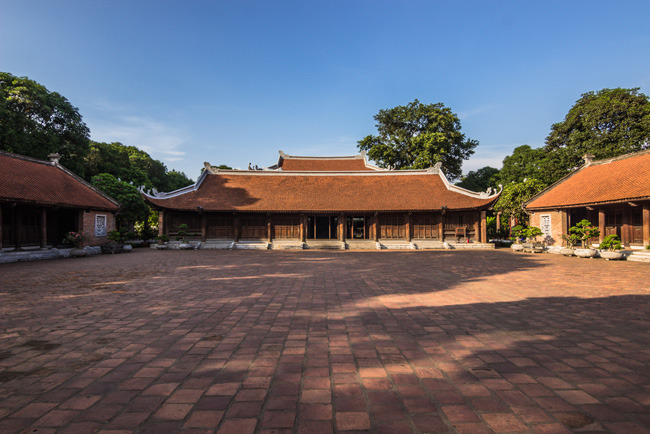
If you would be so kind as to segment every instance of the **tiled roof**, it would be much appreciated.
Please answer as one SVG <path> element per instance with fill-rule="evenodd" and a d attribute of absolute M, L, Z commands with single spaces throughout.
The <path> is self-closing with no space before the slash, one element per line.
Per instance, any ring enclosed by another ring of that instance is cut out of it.
<path fill-rule="evenodd" d="M 116 203 L 101 194 L 87 183 L 60 166 L 44 161 L 0 151 L 0 200 L 56 206 L 116 211 L 120 208 Z"/>
<path fill-rule="evenodd" d="M 207 173 L 197 183 L 199 188 L 184 190 L 180 193 L 171 193 L 165 198 L 144 197 L 154 206 L 162 209 L 195 210 L 200 206 L 206 211 L 296 212 L 312 212 L 435 211 L 444 206 L 451 210 L 487 208 L 499 197 L 462 192 L 455 187 L 448 187 L 441 174 L 423 171 L 371 172 L 364 174 L 340 173 L 336 174 L 269 172 L 240 172 Z"/>
<path fill-rule="evenodd" d="M 526 205 L 526 209 L 538 209 L 580 206 L 596 204 L 623 202 L 650 198 L 650 150 L 595 162 L 583 167 L 542 192 L 535 197 Z"/>
<path fill-rule="evenodd" d="M 369 171 L 378 170 L 370 166 L 366 165 L 365 159 L 352 157 L 348 158 L 297 158 L 281 159 L 279 166 L 284 171 Z"/>

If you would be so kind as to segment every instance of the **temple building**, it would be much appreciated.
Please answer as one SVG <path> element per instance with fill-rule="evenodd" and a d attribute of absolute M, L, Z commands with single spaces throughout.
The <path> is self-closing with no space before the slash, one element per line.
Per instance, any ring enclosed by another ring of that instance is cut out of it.
<path fill-rule="evenodd" d="M 594 244 L 601 242 L 606 235 L 617 234 L 626 248 L 641 249 L 650 243 L 650 150 L 612 158 L 595 161 L 591 155 L 584 156 L 585 163 L 582 167 L 557 182 L 535 196 L 525 203 L 525 209 L 530 215 L 530 225 L 538 227 L 543 231 L 547 244 L 552 245 L 562 244 L 562 236 L 568 234 L 569 228 L 585 218 L 600 229 L 600 237 L 590 240 Z"/>
<path fill-rule="evenodd" d="M 49 162 L 6 152 L 0 150 L 0 252 L 18 252 L 23 250 L 44 249 L 60 246 L 66 234 L 71 231 L 83 231 L 90 237 L 86 245 L 95 246 L 107 243 L 107 233 L 115 228 L 115 215 L 120 208 L 117 202 L 59 164 L 59 155 L 51 154 Z"/>
<path fill-rule="evenodd" d="M 143 193 L 147 202 L 159 212 L 159 232 L 175 239 L 180 224 L 187 224 L 196 244 L 201 243 L 199 248 L 394 248 L 415 249 L 452 247 L 491 248 L 486 235 L 486 214 L 498 197 L 498 192 L 476 193 L 451 185 L 438 165 L 425 170 L 387 170 L 368 164 L 364 153 L 346 157 L 297 157 L 281 153 L 277 164 L 266 169 L 238 170 L 220 170 L 205 162 L 205 169 L 195 184 L 169 193 Z"/>

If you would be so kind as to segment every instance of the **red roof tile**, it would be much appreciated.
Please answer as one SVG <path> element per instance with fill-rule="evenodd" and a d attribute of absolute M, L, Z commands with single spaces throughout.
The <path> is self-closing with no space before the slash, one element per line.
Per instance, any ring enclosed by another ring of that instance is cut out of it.
<path fill-rule="evenodd" d="M 485 198 L 448 188 L 439 174 L 421 171 L 408 173 L 404 171 L 396 172 L 377 172 L 365 174 L 296 174 L 266 171 L 262 172 L 225 172 L 207 174 L 197 189 L 166 198 L 145 197 L 151 204 L 162 209 L 195 210 L 200 206 L 206 211 L 296 212 L 318 211 L 322 212 L 419 211 L 440 210 L 442 206 L 452 209 L 468 209 L 487 208 L 496 200 L 496 196 Z"/>
<path fill-rule="evenodd" d="M 526 209 L 538 209 L 581 206 L 592 204 L 623 202 L 650 198 L 650 151 L 644 151 L 639 153 L 631 154 L 611 159 L 596 161 L 587 166 L 583 167 L 536 196 L 526 205 Z"/>
<path fill-rule="evenodd" d="M 279 166 L 284 171 L 371 171 L 378 170 L 371 166 L 367 166 L 364 158 L 349 157 L 317 158 L 294 157 L 290 158 L 281 158 Z"/>
<path fill-rule="evenodd" d="M 87 183 L 60 166 L 53 166 L 51 163 L 0 151 L 0 200 L 25 203 L 35 203 L 44 205 L 117 211 L 119 206 L 95 190 Z"/>

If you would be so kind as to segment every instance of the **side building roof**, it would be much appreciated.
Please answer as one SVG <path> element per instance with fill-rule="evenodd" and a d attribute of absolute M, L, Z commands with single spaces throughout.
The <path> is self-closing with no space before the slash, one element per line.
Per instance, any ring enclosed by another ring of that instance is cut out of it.
<path fill-rule="evenodd" d="M 111 198 L 98 190 L 88 183 L 60 165 L 55 161 L 44 161 L 7 152 L 0 150 L 0 201 L 7 202 L 30 203 L 40 205 L 113 211 L 119 210 L 119 204 Z"/>
<path fill-rule="evenodd" d="M 291 171 L 330 171 L 334 172 L 345 171 L 378 171 L 385 170 L 368 163 L 364 152 L 354 156 L 318 157 L 296 156 L 288 155 L 281 151 L 277 164 L 271 167 L 272 170 Z"/>
<path fill-rule="evenodd" d="M 437 167 L 424 170 L 335 172 L 289 172 L 269 170 L 265 171 L 232 171 L 209 168 L 199 178 L 196 184 L 170 193 L 144 194 L 146 200 L 156 209 L 196 211 L 200 206 L 204 211 L 261 212 L 288 213 L 293 212 L 368 212 L 401 211 L 439 211 L 443 208 L 450 210 L 465 210 L 488 209 L 498 198 L 498 193 L 475 193 L 449 184 L 444 175 Z"/>
<path fill-rule="evenodd" d="M 590 205 L 627 202 L 629 201 L 650 199 L 650 150 L 640 152 L 607 159 L 589 162 L 574 172 L 544 190 L 532 198 L 525 204 L 525 208 L 529 210 L 568 207 L 576 207 Z"/>

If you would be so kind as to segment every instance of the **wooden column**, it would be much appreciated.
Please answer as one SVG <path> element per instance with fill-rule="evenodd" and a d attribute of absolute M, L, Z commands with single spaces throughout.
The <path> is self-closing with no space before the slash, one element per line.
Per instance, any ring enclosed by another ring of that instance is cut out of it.
<path fill-rule="evenodd" d="M 160 236 L 165 235 L 165 212 L 161 210 L 159 211 L 158 224 L 158 235 Z"/>
<path fill-rule="evenodd" d="M 339 217 L 339 222 L 338 226 L 339 234 L 339 240 L 343 243 L 347 242 L 346 241 L 346 224 L 345 226 L 346 221 L 345 218 L 346 218 L 344 213 L 341 213 Z"/>
<path fill-rule="evenodd" d="M 300 215 L 300 238 L 303 243 L 306 241 L 306 216 L 304 215 Z"/>
<path fill-rule="evenodd" d="M 563 211 L 560 211 L 561 215 L 561 234 L 559 235 L 568 235 L 569 223 L 568 218 L 568 214 L 565 210 L 561 210 Z"/>
<path fill-rule="evenodd" d="M 438 230 L 439 240 L 440 242 L 444 242 L 444 214 L 441 213 L 438 225 Z"/>
<path fill-rule="evenodd" d="M 378 215 L 378 213 L 375 213 L 373 222 L 374 232 L 374 241 L 377 242 L 378 242 L 379 238 L 380 226 Z"/>
<path fill-rule="evenodd" d="M 267 227 L 267 240 L 270 244 L 271 243 L 273 239 L 272 234 L 273 236 L 272 229 L 272 220 L 271 215 L 267 215 L 266 225 Z"/>
<path fill-rule="evenodd" d="M 602 242 L 605 236 L 606 228 L 606 214 L 604 209 L 599 207 L 598 212 L 598 226 L 600 234 L 599 237 L 599 242 L 603 243 Z"/>
<path fill-rule="evenodd" d="M 480 212 L 480 242 L 482 243 L 486 243 L 488 242 L 487 237 L 487 212 L 483 210 L 483 211 Z"/>
<path fill-rule="evenodd" d="M 643 247 L 648 247 L 650 244 L 650 203 L 643 203 Z M 0 248 L 2 245 L 0 242 Z"/>
<path fill-rule="evenodd" d="M 480 226 L 481 216 L 482 212 L 477 212 L 476 215 L 476 220 L 474 224 L 474 242 L 480 242 L 481 236 L 480 238 L 481 224 Z M 468 238 L 470 237 L 465 237 Z"/>
<path fill-rule="evenodd" d="M 12 210 L 13 214 L 13 218 L 12 219 L 13 223 L 12 232 L 13 233 L 14 249 L 16 251 L 21 250 L 22 246 L 21 231 L 22 233 L 22 214 L 19 205 L 13 204 Z"/>
<path fill-rule="evenodd" d="M 201 214 L 201 242 L 205 242 L 207 238 L 207 216 L 203 211 Z"/>
<path fill-rule="evenodd" d="M 45 207 L 41 207 L 41 226 L 40 241 L 40 245 L 41 249 L 45 249 L 47 246 L 47 211 Z"/>
<path fill-rule="evenodd" d="M 409 213 L 405 216 L 405 226 L 406 240 L 411 243 L 412 237 L 411 231 L 412 229 L 412 215 L 413 214 Z"/>
<path fill-rule="evenodd" d="M 3 238 L 3 234 L 2 227 L 3 227 L 2 220 L 3 217 L 2 212 L 2 207 L 0 204 L 0 253 L 2 252 L 3 244 L 2 246 L 3 241 L 2 236 Z"/>
<path fill-rule="evenodd" d="M 501 212 L 497 212 L 496 219 L 496 228 L 497 232 L 501 230 L 501 218 L 502 214 Z"/>
<path fill-rule="evenodd" d="M 621 243 L 629 246 L 632 240 L 630 234 L 631 230 L 630 219 L 630 212 L 631 212 L 629 207 L 625 207 L 622 214 L 623 222 L 621 229 Z"/>
<path fill-rule="evenodd" d="M 233 223 L 234 229 L 233 227 L 234 239 L 235 242 L 239 242 L 241 234 L 241 221 L 239 215 L 235 215 L 233 219 Z"/>

